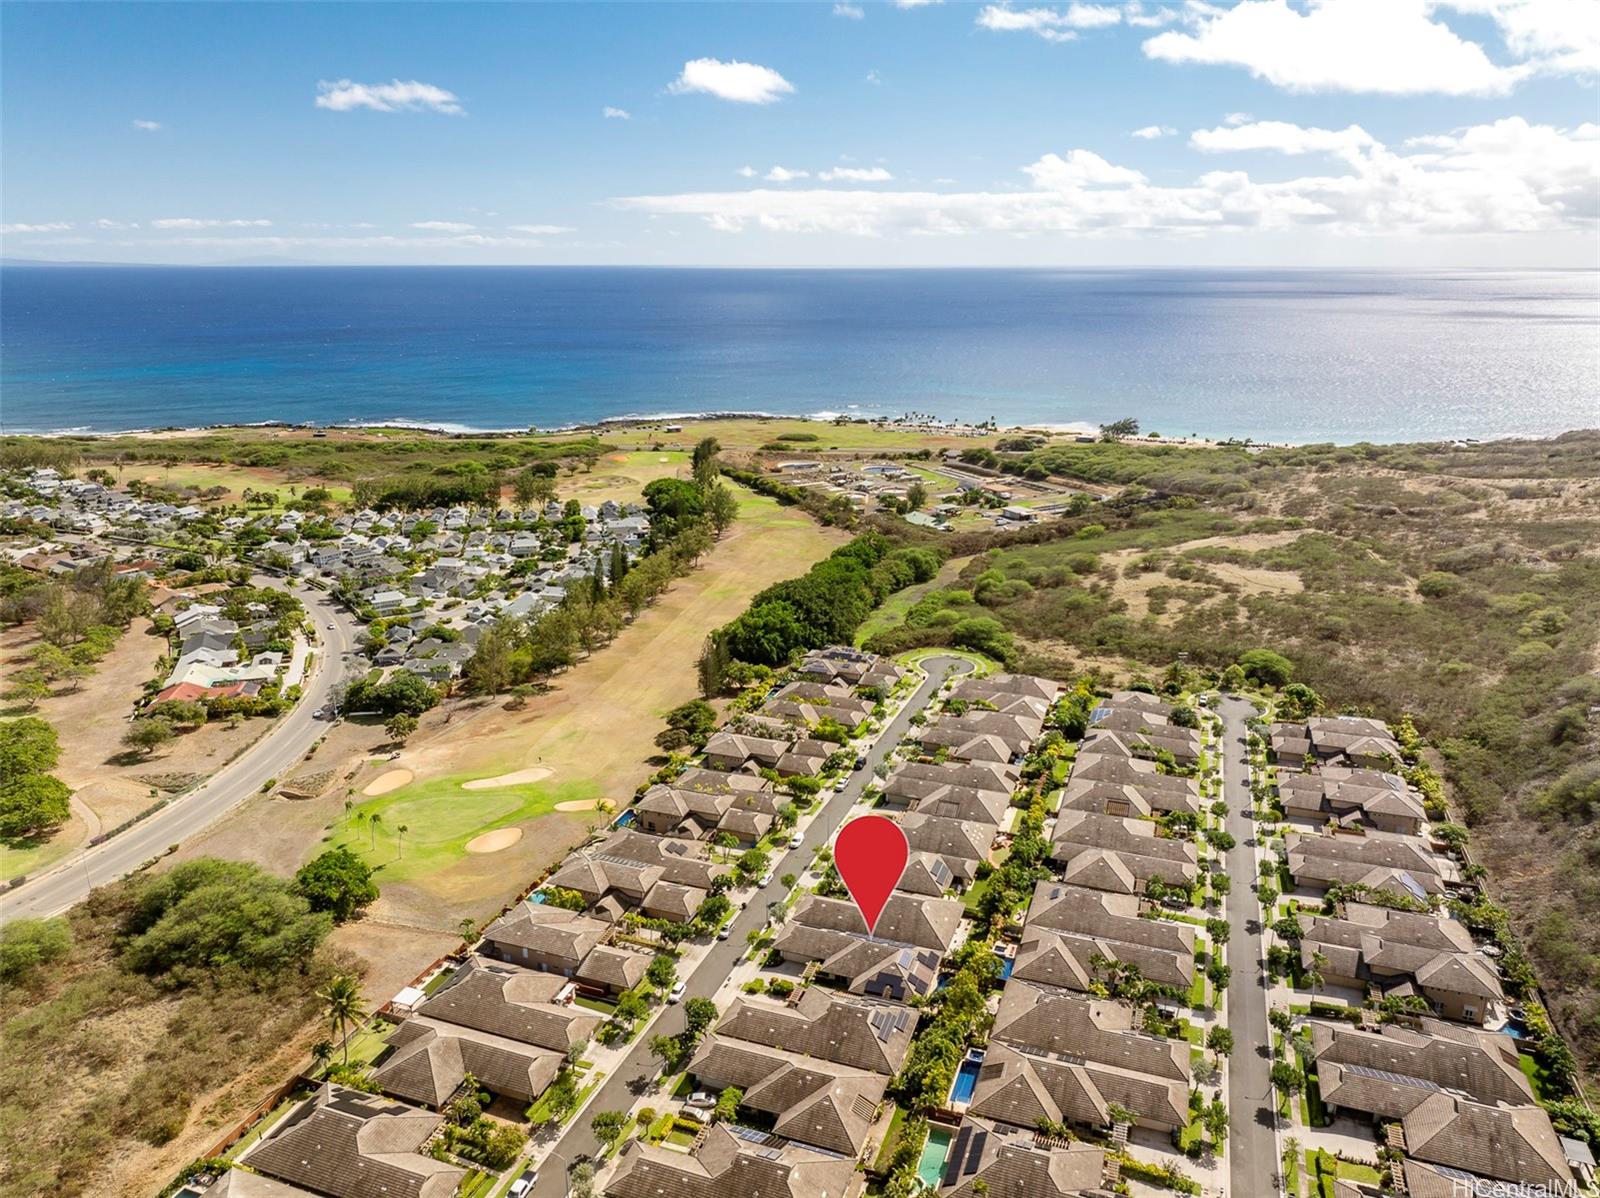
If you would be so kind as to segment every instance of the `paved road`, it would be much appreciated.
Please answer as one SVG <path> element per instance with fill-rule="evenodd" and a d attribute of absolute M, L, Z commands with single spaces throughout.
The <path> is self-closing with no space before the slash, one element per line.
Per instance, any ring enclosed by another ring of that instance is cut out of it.
<path fill-rule="evenodd" d="M 865 786 L 874 779 L 873 770 L 900 743 L 914 714 L 923 709 L 944 680 L 947 668 L 954 666 L 963 674 L 972 668 L 971 663 L 960 658 L 940 656 L 922 663 L 929 677 L 867 753 L 867 766 L 853 773 L 846 791 L 834 793 L 807 829 L 801 846 L 773 862 L 774 882 L 749 897 L 747 907 L 735 918 L 730 938 L 715 945 L 687 980 L 685 998 L 713 996 L 747 948 L 746 934 L 765 923 L 767 902 L 782 900 L 786 892 L 780 878 L 788 871 L 798 875 L 811 860 L 815 848 L 828 842 L 854 806 Z M 564 1198 L 567 1192 L 566 1172 L 572 1163 L 584 1157 L 597 1158 L 601 1146 L 589 1127 L 590 1116 L 602 1110 L 627 1110 L 644 1091 L 654 1088 L 659 1062 L 649 1051 L 648 1040 L 656 1034 L 675 1035 L 684 1029 L 682 1006 L 670 1006 L 642 1033 L 619 1068 L 608 1078 L 590 1104 L 553 1142 L 537 1144 L 534 1156 L 541 1174 L 529 1198 Z"/>
<path fill-rule="evenodd" d="M 1227 994 L 1227 1017 L 1236 1044 L 1229 1061 L 1228 1104 L 1231 1118 L 1227 1156 L 1230 1163 L 1230 1194 L 1235 1198 L 1250 1198 L 1277 1193 L 1272 1181 L 1279 1168 L 1270 1082 L 1270 1032 L 1267 1018 L 1268 992 L 1258 906 L 1254 898 L 1254 885 L 1258 875 L 1253 838 L 1246 720 L 1254 714 L 1254 708 L 1241 698 L 1225 697 L 1217 707 L 1225 728 L 1219 748 L 1224 776 L 1224 797 L 1229 807 L 1226 827 L 1237 843 L 1227 856 L 1227 872 L 1233 883 L 1227 904 L 1230 934 L 1227 958 L 1233 970 Z"/>
<path fill-rule="evenodd" d="M 247 751 L 222 768 L 205 783 L 177 799 L 148 819 L 96 846 L 85 849 L 49 871 L 0 896 L 0 921 L 23 916 L 57 915 L 83 899 L 93 889 L 124 877 L 148 860 L 201 831 L 257 791 L 269 778 L 288 776 L 329 725 L 312 718 L 314 711 L 326 704 L 344 674 L 343 654 L 356 648 L 360 628 L 327 594 L 312 588 L 297 589 L 320 639 L 310 678 L 303 684 L 302 700 Z"/>

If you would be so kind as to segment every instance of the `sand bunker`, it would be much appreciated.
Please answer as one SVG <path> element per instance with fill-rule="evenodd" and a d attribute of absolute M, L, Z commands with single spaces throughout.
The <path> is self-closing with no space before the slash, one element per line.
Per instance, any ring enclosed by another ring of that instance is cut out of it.
<path fill-rule="evenodd" d="M 468 790 L 482 790 L 538 782 L 550 776 L 553 770 L 545 767 L 532 767 L 527 769 L 488 778 L 475 779 L 462 783 L 462 788 Z"/>
<path fill-rule="evenodd" d="M 519 826 L 494 830 L 477 836 L 465 845 L 467 853 L 484 854 L 501 851 L 514 845 L 521 839 L 523 832 Z"/>
<path fill-rule="evenodd" d="M 571 812 L 593 810 L 597 808 L 600 800 L 594 799 L 590 800 L 573 800 L 556 803 L 554 810 L 561 812 Z"/>
<path fill-rule="evenodd" d="M 386 772 L 378 777 L 363 790 L 364 796 L 376 796 L 388 793 L 410 783 L 413 779 L 413 771 L 406 769 L 394 769 Z"/>

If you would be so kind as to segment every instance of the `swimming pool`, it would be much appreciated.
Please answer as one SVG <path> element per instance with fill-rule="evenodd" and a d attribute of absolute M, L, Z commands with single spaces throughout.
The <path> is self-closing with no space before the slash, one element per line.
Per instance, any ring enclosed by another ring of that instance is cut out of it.
<path fill-rule="evenodd" d="M 1015 963 L 1015 959 L 1010 956 L 1002 957 L 1002 968 L 1001 981 L 1011 978 Z"/>
<path fill-rule="evenodd" d="M 982 1061 L 982 1055 L 969 1053 L 960 1065 L 952 1087 L 950 1098 L 952 1102 L 966 1103 L 971 1102 Z"/>
<path fill-rule="evenodd" d="M 931 1188 L 937 1188 L 940 1183 L 952 1139 L 952 1135 L 950 1131 L 935 1127 L 930 1129 L 918 1165 L 918 1176 L 925 1185 Z"/>

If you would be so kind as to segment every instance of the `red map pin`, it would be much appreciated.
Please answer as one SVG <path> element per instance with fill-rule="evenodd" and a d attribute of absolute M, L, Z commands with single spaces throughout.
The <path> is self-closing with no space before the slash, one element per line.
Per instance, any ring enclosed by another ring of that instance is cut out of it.
<path fill-rule="evenodd" d="M 870 936 L 873 931 L 891 893 L 903 875 L 909 860 L 909 844 L 903 831 L 897 823 L 883 816 L 867 815 L 844 824 L 834 845 L 834 859 L 841 878 L 863 917 Z"/>

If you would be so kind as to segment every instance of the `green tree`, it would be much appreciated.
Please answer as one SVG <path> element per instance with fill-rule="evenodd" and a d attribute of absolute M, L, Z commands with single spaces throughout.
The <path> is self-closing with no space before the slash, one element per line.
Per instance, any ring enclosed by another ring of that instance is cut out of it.
<path fill-rule="evenodd" d="M 718 1096 L 714 1112 L 716 1120 L 720 1122 L 731 1122 L 736 1118 L 738 1109 L 743 1100 L 744 1095 L 742 1089 L 734 1086 L 730 1086 L 723 1089 Z"/>
<path fill-rule="evenodd" d="M 1232 1032 L 1229 1028 L 1221 1026 L 1213 1026 L 1208 1031 L 1206 1037 L 1206 1047 L 1214 1053 L 1220 1064 L 1220 1059 L 1230 1055 L 1234 1047 L 1234 1037 Z"/>
<path fill-rule="evenodd" d="M 687 1000 L 684 1007 L 686 1026 L 685 1030 L 691 1042 L 697 1042 L 716 1020 L 718 1012 L 714 1002 L 708 998 L 695 997 Z"/>
<path fill-rule="evenodd" d="M 715 483 L 707 492 L 705 503 L 705 513 L 718 537 L 737 520 L 739 506 L 738 500 L 732 489 L 723 483 Z"/>
<path fill-rule="evenodd" d="M 1253 649 L 1240 655 L 1237 664 L 1248 679 L 1262 686 L 1284 687 L 1291 681 L 1294 668 L 1292 662 L 1276 652 L 1265 649 Z"/>
<path fill-rule="evenodd" d="M 693 449 L 691 457 L 692 473 L 695 483 L 703 489 L 710 489 L 717 476 L 717 456 L 721 447 L 715 438 L 708 436 L 700 440 Z"/>
<path fill-rule="evenodd" d="M 324 1004 L 325 1015 L 331 1027 L 343 1042 L 343 1059 L 345 1064 L 349 1064 L 349 1044 L 346 1025 L 357 1024 L 367 1015 L 359 981 L 354 975 L 340 974 L 330 979 L 327 986 L 317 994 Z"/>
<path fill-rule="evenodd" d="M 418 718 L 414 715 L 404 712 L 398 712 L 388 718 L 384 725 L 386 734 L 391 742 L 403 744 L 417 731 L 419 724 Z"/>
<path fill-rule="evenodd" d="M 132 720 L 121 739 L 123 744 L 138 751 L 143 757 L 149 757 L 158 749 L 171 742 L 177 736 L 173 725 L 167 720 L 156 717 L 145 717 Z"/>
<path fill-rule="evenodd" d="M 1101 424 L 1099 428 L 1102 440 L 1107 442 L 1116 441 L 1137 435 L 1140 427 L 1139 421 L 1135 418 L 1128 417 Z"/>
<path fill-rule="evenodd" d="M 0 721 L 0 780 L 16 777 L 23 774 L 47 772 L 54 769 L 59 759 L 59 747 L 56 731 L 44 720 L 34 715 L 7 721 Z"/>
<path fill-rule="evenodd" d="M 0 786 L 0 839 L 23 840 L 38 838 L 51 832 L 65 822 L 70 813 L 71 789 L 51 774 L 25 774 L 11 777 Z"/>
<path fill-rule="evenodd" d="M 4 697 L 22 702 L 28 710 L 32 710 L 40 700 L 49 697 L 52 692 L 50 681 L 42 670 L 35 668 L 27 668 L 12 672 Z"/>
<path fill-rule="evenodd" d="M 325 911 L 331 913 L 337 922 L 345 922 L 359 914 L 360 910 L 378 897 L 379 889 L 373 879 L 373 870 L 361 857 L 345 846 L 339 846 L 325 851 L 305 864 L 295 875 L 294 888 L 307 902 L 312 911 Z"/>
<path fill-rule="evenodd" d="M 676 961 L 668 954 L 658 954 L 652 960 L 646 971 L 646 979 L 657 991 L 665 991 L 670 989 L 676 981 Z"/>
<path fill-rule="evenodd" d="M 926 504 L 928 497 L 928 489 L 922 481 L 915 481 L 908 488 L 906 494 L 906 503 L 910 510 L 918 510 Z"/>
<path fill-rule="evenodd" d="M 1279 1060 L 1272 1065 L 1269 1076 L 1271 1085 L 1281 1093 L 1290 1096 L 1300 1093 L 1305 1084 L 1305 1076 L 1298 1067 L 1286 1061 Z"/>
<path fill-rule="evenodd" d="M 597 1138 L 609 1148 L 613 1145 L 620 1136 L 628 1121 L 627 1115 L 623 1112 L 615 1110 L 607 1110 L 596 1113 L 590 1120 L 590 1128 Z"/>

